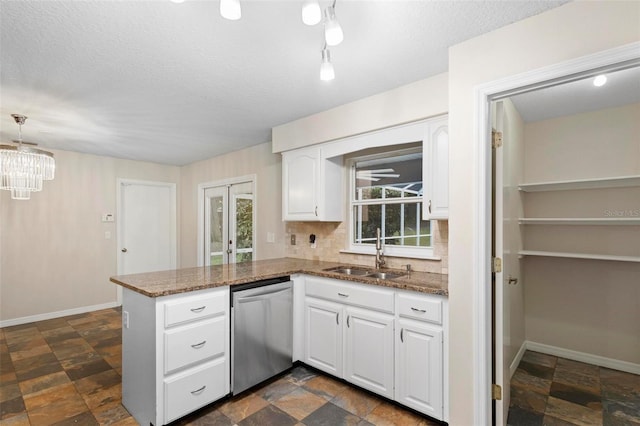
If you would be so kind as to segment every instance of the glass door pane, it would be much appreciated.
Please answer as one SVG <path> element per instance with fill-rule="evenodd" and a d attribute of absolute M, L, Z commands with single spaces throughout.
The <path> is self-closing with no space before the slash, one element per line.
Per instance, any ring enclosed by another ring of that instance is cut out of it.
<path fill-rule="evenodd" d="M 228 228 L 226 225 L 228 221 L 227 187 L 214 187 L 205 190 L 205 265 L 218 265 L 228 262 L 227 243 L 228 237 Z"/>
<path fill-rule="evenodd" d="M 234 234 L 235 250 L 235 255 L 231 261 L 240 262 L 253 261 L 253 235 L 254 231 L 253 226 L 254 221 L 253 200 L 253 186 L 251 182 L 239 184 L 230 186 L 230 196 L 233 201 L 231 216 L 233 221 L 231 229 Z"/>

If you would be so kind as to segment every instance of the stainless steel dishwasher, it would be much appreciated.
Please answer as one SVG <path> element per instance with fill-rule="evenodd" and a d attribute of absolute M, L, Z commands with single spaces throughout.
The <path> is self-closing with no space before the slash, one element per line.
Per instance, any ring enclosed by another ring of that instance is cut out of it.
<path fill-rule="evenodd" d="M 292 347 L 293 333 L 292 329 L 293 303 L 292 283 L 288 276 L 231 287 L 232 294 L 231 301 L 232 330 L 231 337 L 232 358 L 231 369 L 232 393 L 237 394 L 292 367 Z"/>

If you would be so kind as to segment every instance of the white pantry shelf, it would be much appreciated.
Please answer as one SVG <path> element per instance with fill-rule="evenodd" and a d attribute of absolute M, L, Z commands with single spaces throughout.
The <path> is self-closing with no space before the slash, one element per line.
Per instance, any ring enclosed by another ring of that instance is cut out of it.
<path fill-rule="evenodd" d="M 567 258 L 582 259 L 601 260 L 612 261 L 633 262 L 640 263 L 640 257 L 632 256 L 603 255 L 599 254 L 576 253 L 566 252 L 534 251 L 530 250 L 522 250 L 517 253 L 522 256 L 531 256 L 552 257 Z"/>
<path fill-rule="evenodd" d="M 524 225 L 612 225 L 616 226 L 623 225 L 640 225 L 640 217 L 624 218 L 615 217 L 615 218 L 519 218 L 519 224 Z"/>
<path fill-rule="evenodd" d="M 562 190 L 594 189 L 607 188 L 615 188 L 640 186 L 640 175 L 632 175 L 630 176 L 624 176 L 605 178 L 584 179 L 576 180 L 555 181 L 521 184 L 518 187 L 520 191 L 527 192 L 557 191 Z"/>

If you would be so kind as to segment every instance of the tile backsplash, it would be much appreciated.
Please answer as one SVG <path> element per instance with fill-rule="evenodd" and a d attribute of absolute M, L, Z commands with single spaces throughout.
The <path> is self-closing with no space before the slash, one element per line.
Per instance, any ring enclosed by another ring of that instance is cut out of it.
<path fill-rule="evenodd" d="M 286 222 L 286 247 L 285 252 L 287 257 L 299 258 L 347 263 L 361 265 L 374 266 L 374 256 L 339 252 L 348 247 L 348 224 L 344 222 Z M 433 241 L 434 255 L 441 258 L 441 260 L 430 260 L 414 258 L 408 258 L 385 256 L 388 268 L 403 269 L 405 264 L 410 264 L 414 270 L 418 271 L 448 274 L 448 221 L 433 221 L 432 237 Z M 316 234 L 316 247 L 313 249 L 308 237 L 312 234 Z M 296 237 L 296 245 L 291 245 L 289 242 L 293 233 Z"/>

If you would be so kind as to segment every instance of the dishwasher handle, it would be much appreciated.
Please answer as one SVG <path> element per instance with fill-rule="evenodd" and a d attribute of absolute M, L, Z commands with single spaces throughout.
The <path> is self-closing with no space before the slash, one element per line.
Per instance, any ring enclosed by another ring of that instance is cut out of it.
<path fill-rule="evenodd" d="M 248 302 L 261 299 L 264 299 L 265 297 L 270 298 L 274 297 L 279 294 L 292 291 L 291 290 L 291 288 L 287 288 L 283 289 L 274 291 L 266 292 L 255 295 L 243 297 L 238 297 L 236 300 L 237 304 L 238 303 Z"/>

